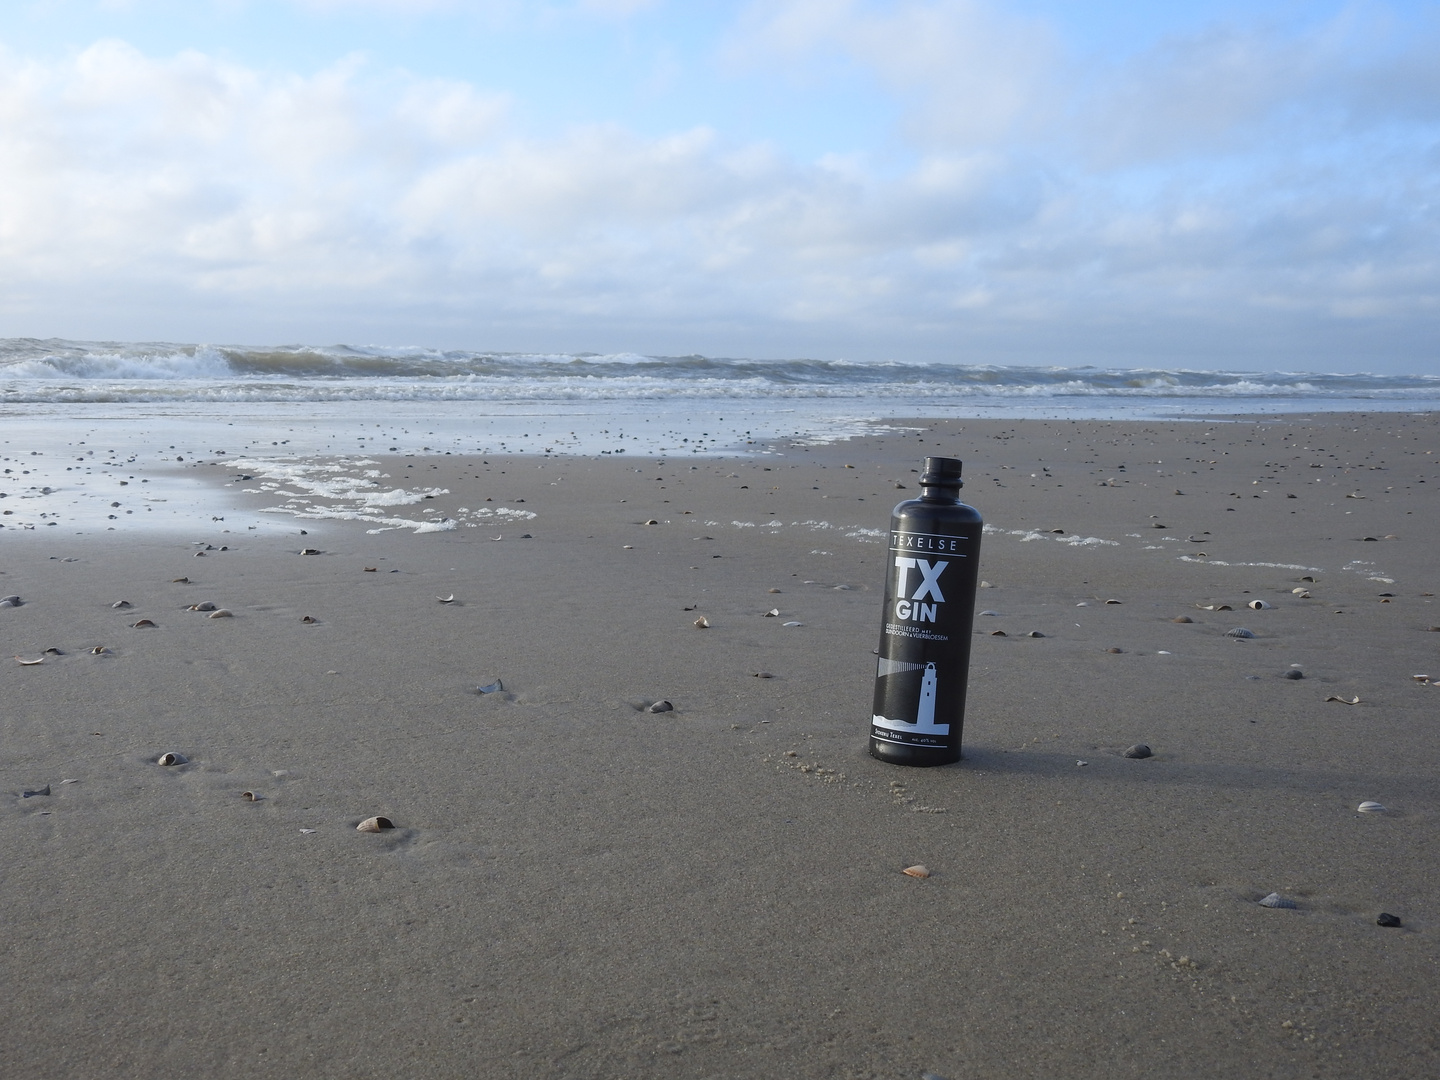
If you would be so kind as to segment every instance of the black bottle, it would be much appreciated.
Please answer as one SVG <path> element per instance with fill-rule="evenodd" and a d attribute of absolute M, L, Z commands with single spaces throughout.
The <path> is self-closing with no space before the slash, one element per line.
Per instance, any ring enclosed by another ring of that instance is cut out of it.
<path fill-rule="evenodd" d="M 959 760 L 983 519 L 974 508 L 960 502 L 961 460 L 928 456 L 921 479 L 921 496 L 895 506 L 888 539 L 887 576 L 869 750 L 878 759 L 901 765 L 926 766 L 948 764 Z"/>

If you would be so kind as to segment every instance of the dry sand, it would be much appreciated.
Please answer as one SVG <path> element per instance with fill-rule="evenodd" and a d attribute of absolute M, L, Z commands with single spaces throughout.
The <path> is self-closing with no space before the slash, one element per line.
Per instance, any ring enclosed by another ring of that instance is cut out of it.
<path fill-rule="evenodd" d="M 1439 690 L 1411 676 L 1440 676 L 1437 417 L 1374 415 L 1222 423 L 896 422 L 911 429 L 762 459 L 405 458 L 383 464 L 395 481 L 448 488 L 433 510 L 524 501 L 534 520 L 486 531 L 370 535 L 357 523 L 298 524 L 289 540 L 220 532 L 126 539 L 9 532 L 0 538 L 0 590 L 25 602 L 0 611 L 3 650 L 44 664 L 0 667 L 0 902 L 4 923 L 0 1056 L 8 1075 L 35 1077 L 987 1077 L 1422 1077 L 1440 1072 L 1436 847 Z M 976 630 L 962 764 L 906 771 L 864 753 L 890 505 L 916 493 L 914 468 L 937 452 L 966 460 L 966 497 L 987 517 Z M 376 836 L 354 830 L 373 813 L 398 825 Z M 184 609 L 205 600 L 234 612 L 227 620 Z M 1271 911 L 1256 901 L 1275 890 L 1299 906 Z M 1134 742 L 1154 747 L 1149 761 L 1120 756 Z M 186 754 L 186 766 L 156 766 L 162 751 Z"/>

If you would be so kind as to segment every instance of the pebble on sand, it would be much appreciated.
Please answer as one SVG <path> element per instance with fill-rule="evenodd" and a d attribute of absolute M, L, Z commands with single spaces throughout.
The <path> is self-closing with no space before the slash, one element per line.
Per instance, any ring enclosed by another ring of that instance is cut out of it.
<path fill-rule="evenodd" d="M 1377 916 L 1376 925 L 1389 928 L 1397 928 L 1402 926 L 1402 920 L 1397 916 L 1386 912 L 1382 912 Z"/>
<path fill-rule="evenodd" d="M 364 820 L 356 826 L 357 831 L 375 833 L 396 828 L 393 821 L 387 817 L 381 816 L 374 816 Z"/>

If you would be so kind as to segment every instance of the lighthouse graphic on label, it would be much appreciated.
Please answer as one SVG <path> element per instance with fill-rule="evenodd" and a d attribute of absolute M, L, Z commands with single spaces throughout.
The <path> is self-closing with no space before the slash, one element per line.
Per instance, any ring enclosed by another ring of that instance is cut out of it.
<path fill-rule="evenodd" d="M 916 715 L 913 722 L 876 715 L 871 718 L 874 726 L 894 731 L 919 734 L 948 735 L 950 724 L 935 724 L 935 715 L 937 679 L 936 667 L 933 662 L 924 664 Z M 897 663 L 893 661 L 881 661 L 882 675 L 895 674 L 899 671 L 919 669 L 921 665 Z M 889 672 L 882 669 L 889 667 Z"/>

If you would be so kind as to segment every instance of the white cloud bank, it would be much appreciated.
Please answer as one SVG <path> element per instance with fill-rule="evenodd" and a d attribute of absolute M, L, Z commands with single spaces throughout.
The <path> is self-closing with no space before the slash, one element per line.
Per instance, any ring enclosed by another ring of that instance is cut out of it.
<path fill-rule="evenodd" d="M 1304 33 L 1219 28 L 1159 44 L 1116 69 L 1085 69 L 1047 25 L 966 0 L 867 5 L 841 0 L 793 0 L 755 8 L 726 46 L 729 62 L 792 69 L 837 57 L 871 75 L 905 103 L 906 169 L 855 155 L 795 162 L 774 146 L 741 145 L 702 125 L 652 139 L 618 125 L 582 127 L 545 141 L 515 131 L 508 97 L 466 83 L 418 78 L 351 58 L 309 75 L 266 72 L 195 52 L 159 59 L 105 40 L 60 63 L 0 56 L 0 333 L 238 340 L 379 340 L 441 345 L 1058 362 L 1156 361 L 1423 369 L 1435 360 L 1440 293 L 1440 85 L 1424 58 L 1435 42 L 1367 40 L 1356 16 Z"/>

